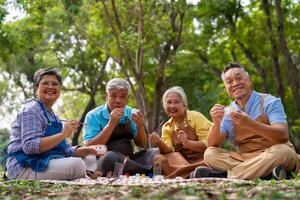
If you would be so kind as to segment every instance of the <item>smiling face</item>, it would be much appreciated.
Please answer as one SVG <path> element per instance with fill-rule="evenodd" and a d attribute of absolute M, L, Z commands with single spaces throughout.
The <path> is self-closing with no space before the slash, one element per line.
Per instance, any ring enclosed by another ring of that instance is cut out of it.
<path fill-rule="evenodd" d="M 164 103 L 164 107 L 165 111 L 168 116 L 173 118 L 176 119 L 184 118 L 185 116 L 186 107 L 183 101 L 178 93 L 174 92 L 170 92 L 167 96 Z"/>
<path fill-rule="evenodd" d="M 57 99 L 59 98 L 61 90 L 61 85 L 56 76 L 54 75 L 44 75 L 40 81 L 36 89 L 36 96 L 50 109 Z"/>
<path fill-rule="evenodd" d="M 127 105 L 128 101 L 128 90 L 126 89 L 111 89 L 110 91 L 106 93 L 106 100 L 110 111 L 114 110 L 116 108 L 123 108 Z"/>
<path fill-rule="evenodd" d="M 223 81 L 228 94 L 230 97 L 235 99 L 236 100 L 240 100 L 247 99 L 250 97 L 252 90 L 252 83 L 249 77 L 249 76 L 243 69 L 239 68 L 232 68 L 228 70 L 224 75 Z"/>

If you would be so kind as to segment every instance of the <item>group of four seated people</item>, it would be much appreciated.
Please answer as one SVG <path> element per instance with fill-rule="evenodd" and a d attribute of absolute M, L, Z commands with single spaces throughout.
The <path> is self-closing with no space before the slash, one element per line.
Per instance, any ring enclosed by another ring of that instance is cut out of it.
<path fill-rule="evenodd" d="M 259 93 L 253 90 L 252 82 L 248 73 L 238 62 L 226 64 L 221 76 L 228 95 L 233 100 L 229 106 L 215 104 L 210 111 L 212 122 L 199 112 L 188 109 L 188 103 L 186 95 L 182 87 L 174 86 L 165 91 L 162 100 L 164 110 L 169 118 L 161 127 L 161 137 L 157 131 L 147 135 L 144 126 L 144 114 L 140 111 L 127 106 L 129 98 L 130 86 L 126 80 L 121 78 L 115 78 L 108 81 L 106 85 L 106 103 L 90 111 L 85 118 L 83 135 L 84 147 L 70 145 L 66 139 L 77 131 L 81 124 L 75 120 L 71 120 L 64 122 L 53 112 L 52 107 L 60 95 L 62 84 L 62 79 L 58 71 L 52 68 L 38 70 L 34 76 L 35 97 L 26 101 L 25 106 L 12 123 L 10 141 L 7 149 L 6 176 L 7 180 L 22 179 L 72 180 L 87 177 L 87 157 L 92 155 L 95 168 L 92 171 L 100 171 L 104 177 L 113 172 L 116 163 L 124 163 L 124 172 L 133 175 L 137 173 L 148 174 L 152 172 L 153 162 L 159 162 L 164 176 L 168 178 L 173 178 L 179 176 L 186 178 L 219 177 L 225 178 L 250 180 L 256 178 L 273 178 L 278 179 L 289 178 L 299 170 L 299 160 L 295 150 L 289 139 L 288 127 L 283 106 L 280 99 L 268 94 Z M 219 147 L 227 139 L 237 147 L 237 151 L 228 151 Z M 107 146 L 107 152 L 96 151 L 101 144 Z M 144 150 L 135 153 L 133 143 Z M 147 146 L 156 146 L 148 149 Z"/>

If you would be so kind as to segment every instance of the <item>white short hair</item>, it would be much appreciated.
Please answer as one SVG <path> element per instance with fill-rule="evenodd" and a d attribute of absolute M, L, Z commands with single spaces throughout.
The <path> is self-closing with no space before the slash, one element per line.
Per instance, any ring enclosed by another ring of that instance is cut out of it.
<path fill-rule="evenodd" d="M 117 89 L 125 89 L 129 92 L 128 93 L 130 92 L 130 87 L 129 82 L 122 78 L 114 78 L 110 80 L 109 80 L 107 84 L 106 85 L 106 90 L 107 94 L 110 90 Z"/>
<path fill-rule="evenodd" d="M 188 105 L 186 93 L 185 93 L 183 88 L 179 86 L 176 86 L 172 87 L 165 91 L 165 93 L 163 95 L 162 102 L 163 100 L 162 104 L 163 102 L 163 107 L 165 108 L 167 96 L 171 93 L 177 93 L 181 99 L 186 108 L 188 107 Z"/>

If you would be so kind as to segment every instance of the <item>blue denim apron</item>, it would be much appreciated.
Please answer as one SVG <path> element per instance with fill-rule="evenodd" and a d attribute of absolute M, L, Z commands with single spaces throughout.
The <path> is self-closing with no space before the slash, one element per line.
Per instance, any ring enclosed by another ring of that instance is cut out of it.
<path fill-rule="evenodd" d="M 63 141 L 53 148 L 49 150 L 46 152 L 36 155 L 31 155 L 25 154 L 23 150 L 22 149 L 16 152 L 9 153 L 8 156 L 13 156 L 16 158 L 19 165 L 24 168 L 26 167 L 30 167 L 33 171 L 38 172 L 42 172 L 46 170 L 51 159 L 61 158 L 65 157 L 65 150 L 67 146 L 66 140 L 63 140 Z M 40 100 L 36 99 L 35 99 L 39 104 L 47 120 L 47 127 L 45 131 L 44 137 L 54 135 L 61 132 L 62 130 L 62 124 L 55 116 L 55 120 L 53 121 L 50 120 L 47 115 L 44 106 Z"/>

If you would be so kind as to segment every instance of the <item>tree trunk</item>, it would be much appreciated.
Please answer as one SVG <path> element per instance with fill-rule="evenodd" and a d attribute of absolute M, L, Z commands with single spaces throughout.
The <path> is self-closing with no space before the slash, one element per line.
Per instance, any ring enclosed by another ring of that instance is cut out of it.
<path fill-rule="evenodd" d="M 96 104 L 95 99 L 95 95 L 91 95 L 89 101 L 84 110 L 84 112 L 83 112 L 79 121 L 82 123 L 78 129 L 77 132 L 74 133 L 72 140 L 72 144 L 73 146 L 78 145 L 78 139 L 80 135 L 81 129 L 82 131 L 83 123 L 87 113 L 94 108 L 95 108 Z"/>
<path fill-rule="evenodd" d="M 154 95 L 153 106 L 150 105 L 149 99 L 147 96 L 143 80 L 144 75 L 143 68 L 143 56 L 144 49 L 143 45 L 144 35 L 144 28 L 143 5 L 141 0 L 136 5 L 137 26 L 138 42 L 138 49 L 134 51 L 125 44 L 121 44 L 120 35 L 124 26 L 122 25 L 115 2 L 112 0 L 112 16 L 108 11 L 105 2 L 101 1 L 105 10 L 105 14 L 116 40 L 116 43 L 119 54 L 120 65 L 122 70 L 131 86 L 137 105 L 145 113 L 145 124 L 147 132 L 151 132 L 158 123 L 161 106 L 160 101 L 164 83 L 164 71 L 167 61 L 172 53 L 176 52 L 180 44 L 180 41 L 183 23 L 184 13 L 180 13 L 173 8 L 174 0 L 170 2 L 171 6 L 170 19 L 172 30 L 169 30 L 173 33 L 166 41 L 159 56 L 155 84 L 156 89 Z M 134 77 L 137 86 L 136 88 L 130 78 Z M 114 26 L 113 20 L 117 22 L 116 26 Z"/>
<path fill-rule="evenodd" d="M 270 7 L 271 5 L 269 1 L 267 0 L 263 0 L 262 3 L 264 12 L 266 16 L 266 22 L 265 20 L 266 29 L 270 43 L 271 47 L 271 54 L 273 66 L 273 72 L 276 84 L 276 91 L 277 93 L 281 98 L 283 102 L 285 99 L 285 90 L 282 81 L 281 73 L 278 56 L 278 48 L 277 43 L 274 37 L 272 25 L 272 21 L 270 11 Z"/>
<path fill-rule="evenodd" d="M 293 96 L 293 100 L 295 108 L 295 112 L 296 112 L 298 117 L 300 117 L 300 103 L 299 86 L 299 82 L 300 78 L 298 69 L 297 69 L 295 64 L 294 64 L 292 59 L 288 50 L 287 44 L 284 35 L 284 30 L 283 17 L 281 5 L 281 0 L 276 0 L 275 2 L 276 6 L 278 22 L 278 26 L 277 28 L 279 40 L 281 45 L 281 50 L 284 56 L 285 61 L 288 73 L 288 79 L 291 86 Z"/>
<path fill-rule="evenodd" d="M 237 41 L 237 42 L 243 52 L 248 60 L 249 60 L 260 75 L 263 81 L 262 82 L 262 92 L 266 92 L 265 93 L 269 92 L 268 81 L 266 80 L 268 80 L 266 71 L 261 67 L 257 60 L 252 54 L 244 45 L 238 38 Z"/>
<path fill-rule="evenodd" d="M 98 76 L 95 80 L 91 86 L 92 87 L 90 92 L 89 94 L 90 98 L 88 103 L 85 108 L 84 111 L 81 116 L 80 121 L 82 123 L 75 134 L 73 136 L 72 141 L 72 145 L 77 145 L 78 143 L 78 139 L 83 126 L 83 123 L 87 113 L 91 110 L 96 107 L 96 103 L 95 98 L 97 91 L 98 87 L 100 84 L 102 80 L 109 57 L 107 56 L 103 64 Z"/>
<path fill-rule="evenodd" d="M 155 85 L 154 99 L 152 113 L 153 111 L 152 118 L 151 130 L 153 130 L 155 126 L 157 126 L 159 123 L 159 112 L 161 108 L 161 99 L 163 91 L 164 81 L 164 73 L 166 62 L 169 57 L 170 53 L 170 45 L 171 41 L 168 41 L 166 45 L 165 45 L 162 53 L 160 57 L 159 62 L 156 73 L 156 77 L 157 77 Z"/>
<path fill-rule="evenodd" d="M 225 14 L 225 17 L 228 21 L 230 25 L 230 28 L 231 34 L 233 37 L 235 36 L 237 43 L 246 57 L 261 76 L 263 81 L 262 84 L 262 92 L 266 92 L 265 93 L 269 91 L 267 78 L 267 74 L 263 67 L 259 64 L 257 60 L 250 50 L 246 48 L 246 47 L 240 39 L 239 38 L 237 33 L 236 35 L 236 23 L 240 13 L 236 12 L 232 14 Z M 241 6 L 239 1 L 237 6 L 241 9 Z"/>
<path fill-rule="evenodd" d="M 183 12 L 176 12 L 172 7 L 171 9 L 172 11 L 169 16 L 170 18 L 170 23 L 172 27 L 172 32 L 174 36 L 171 36 L 168 40 L 164 46 L 160 55 L 156 73 L 157 77 L 155 87 L 154 99 L 153 108 L 153 113 L 151 129 L 152 130 L 160 124 L 159 119 L 161 107 L 161 100 L 163 92 L 163 87 L 165 83 L 164 78 L 165 80 L 165 76 L 164 73 L 167 61 L 170 59 L 171 55 L 175 53 L 179 47 L 181 43 L 181 36 L 183 28 L 183 24 L 185 13 Z M 174 2 L 175 1 L 171 1 L 171 6 Z"/>

